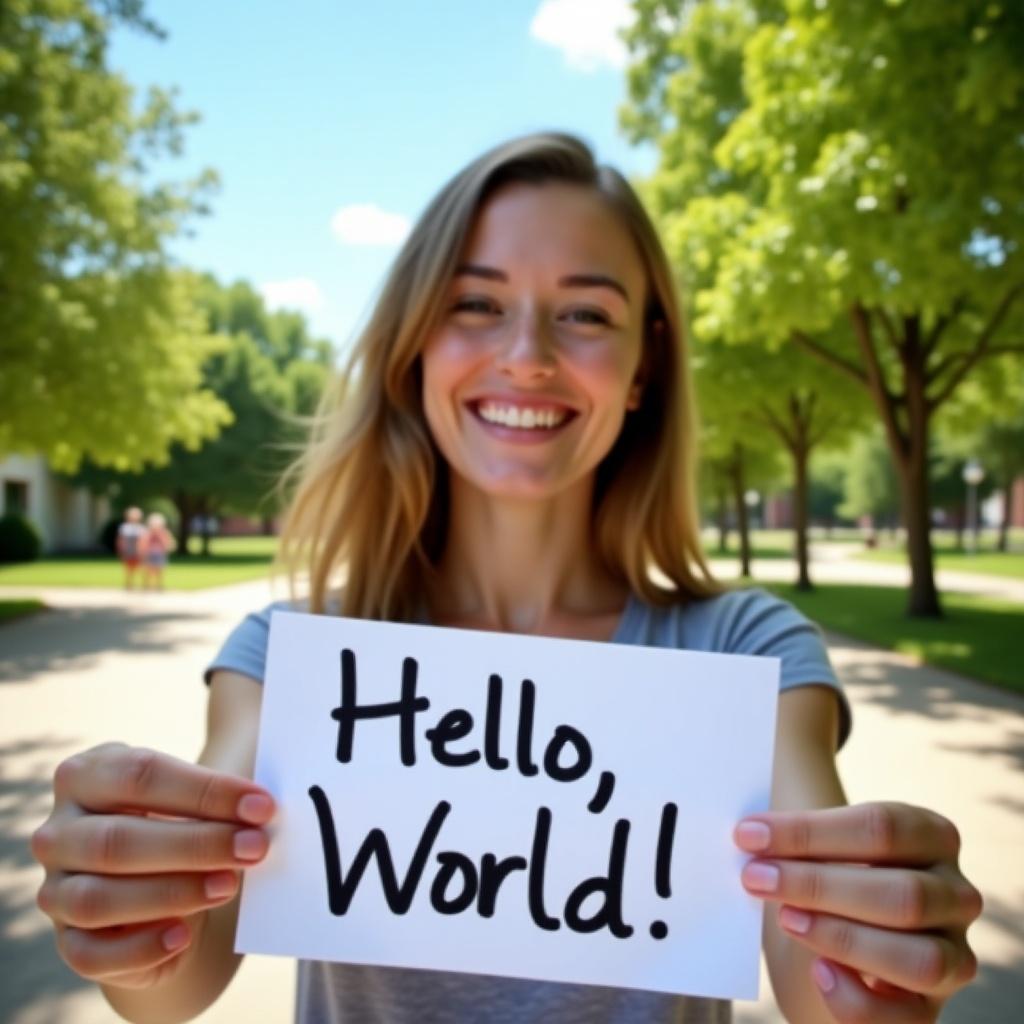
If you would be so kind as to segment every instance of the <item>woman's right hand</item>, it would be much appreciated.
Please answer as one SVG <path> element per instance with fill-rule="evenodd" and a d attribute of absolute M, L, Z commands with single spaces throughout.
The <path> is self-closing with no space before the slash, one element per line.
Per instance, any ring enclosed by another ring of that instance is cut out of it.
<path fill-rule="evenodd" d="M 47 872 L 36 901 L 54 922 L 60 956 L 82 977 L 119 987 L 144 988 L 165 976 L 197 938 L 207 911 L 231 902 L 239 888 L 239 871 L 263 859 L 270 841 L 262 827 L 274 816 L 274 802 L 268 793 L 250 780 L 191 764 L 155 751 L 110 743 L 73 756 L 61 763 L 54 775 L 54 808 L 32 839 L 32 851 Z"/>

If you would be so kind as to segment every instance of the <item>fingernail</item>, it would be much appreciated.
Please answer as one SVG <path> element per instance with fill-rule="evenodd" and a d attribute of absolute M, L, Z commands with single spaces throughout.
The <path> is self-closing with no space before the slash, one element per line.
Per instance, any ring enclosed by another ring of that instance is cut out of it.
<path fill-rule="evenodd" d="M 233 846 L 234 855 L 237 859 L 247 861 L 254 861 L 262 858 L 266 850 L 267 841 L 263 832 L 259 830 L 244 830 L 236 833 L 234 837 Z"/>
<path fill-rule="evenodd" d="M 237 886 L 236 876 L 231 872 L 220 872 L 206 876 L 204 883 L 204 891 L 207 899 L 222 899 L 233 894 Z"/>
<path fill-rule="evenodd" d="M 812 924 L 812 915 L 790 907 L 783 907 L 780 912 L 780 922 L 783 928 L 790 932 L 802 935 L 807 933 L 810 929 Z"/>
<path fill-rule="evenodd" d="M 162 934 L 161 939 L 162 944 L 166 951 L 171 952 L 177 951 L 187 945 L 189 938 L 189 932 L 187 927 L 182 924 L 178 924 L 167 930 Z"/>
<path fill-rule="evenodd" d="M 825 993 L 829 993 L 835 988 L 837 981 L 836 975 L 832 968 L 825 962 L 821 960 L 816 960 L 812 966 L 812 975 L 817 986 Z"/>
<path fill-rule="evenodd" d="M 742 879 L 746 888 L 759 892 L 772 893 L 778 891 L 780 879 L 780 871 L 775 865 L 755 862 L 746 865 L 742 874 Z"/>
<path fill-rule="evenodd" d="M 771 841 L 771 831 L 767 824 L 757 821 L 743 821 L 735 828 L 735 837 L 740 846 L 749 851 L 758 851 L 767 849 Z"/>
<path fill-rule="evenodd" d="M 240 799 L 237 809 L 238 817 L 245 821 L 256 824 L 265 824 L 271 817 L 274 810 L 273 801 L 267 796 L 260 794 L 247 794 Z"/>

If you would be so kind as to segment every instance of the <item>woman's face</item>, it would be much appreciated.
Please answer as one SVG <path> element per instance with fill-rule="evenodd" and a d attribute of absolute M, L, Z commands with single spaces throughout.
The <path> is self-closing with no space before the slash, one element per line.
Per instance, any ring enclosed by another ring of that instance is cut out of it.
<path fill-rule="evenodd" d="M 449 292 L 444 319 L 423 350 L 423 397 L 427 421 L 438 447 L 455 473 L 490 495 L 517 498 L 550 497 L 591 476 L 617 438 L 627 411 L 638 403 L 646 277 L 640 255 L 627 229 L 596 192 L 581 186 L 549 182 L 541 186 L 516 184 L 498 191 L 481 210 Z"/>

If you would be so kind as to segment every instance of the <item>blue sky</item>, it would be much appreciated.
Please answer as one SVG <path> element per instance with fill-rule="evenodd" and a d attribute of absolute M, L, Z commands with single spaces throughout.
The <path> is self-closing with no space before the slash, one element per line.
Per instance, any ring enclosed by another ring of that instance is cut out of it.
<path fill-rule="evenodd" d="M 650 152 L 629 147 L 617 129 L 617 108 L 625 97 L 624 54 L 615 30 L 629 14 L 626 0 L 299 0 L 289 5 L 276 0 L 150 0 L 148 10 L 170 35 L 162 42 L 119 29 L 109 61 L 135 85 L 178 86 L 181 106 L 199 111 L 202 122 L 188 131 L 186 156 L 161 169 L 165 176 L 183 177 L 206 165 L 219 171 L 222 183 L 209 216 L 194 223 L 194 238 L 176 241 L 173 251 L 182 262 L 230 280 L 245 277 L 263 290 L 271 303 L 302 308 L 316 329 L 342 347 L 366 311 L 406 224 L 450 175 L 488 146 L 522 132 L 553 128 L 575 132 L 595 146 L 599 157 L 631 175 L 643 174 L 654 165 Z"/>

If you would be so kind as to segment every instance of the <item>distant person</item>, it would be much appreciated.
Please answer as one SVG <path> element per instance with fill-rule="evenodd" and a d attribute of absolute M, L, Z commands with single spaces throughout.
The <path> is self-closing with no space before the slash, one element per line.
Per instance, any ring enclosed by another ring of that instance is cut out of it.
<path fill-rule="evenodd" d="M 176 543 L 173 536 L 167 527 L 165 518 L 159 511 L 148 515 L 143 543 L 144 584 L 147 589 L 163 589 L 163 575 L 168 559 L 169 553 L 174 550 Z"/>
<path fill-rule="evenodd" d="M 119 525 L 116 540 L 116 552 L 124 568 L 124 589 L 132 589 L 136 573 L 141 563 L 143 542 L 145 538 L 146 528 L 142 522 L 143 514 L 141 509 L 133 506 L 126 509 L 124 515 L 124 521 Z"/>

